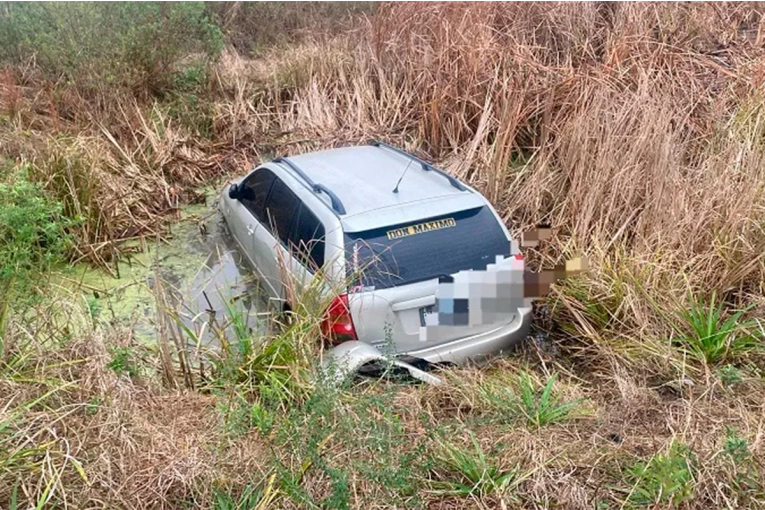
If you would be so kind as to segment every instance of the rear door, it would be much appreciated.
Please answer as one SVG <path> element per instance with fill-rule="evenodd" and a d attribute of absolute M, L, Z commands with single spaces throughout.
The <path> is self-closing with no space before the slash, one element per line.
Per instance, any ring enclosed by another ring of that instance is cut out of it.
<path fill-rule="evenodd" d="M 309 289 L 315 273 L 325 265 L 325 227 L 307 204 L 301 202 L 297 208 L 292 227 L 286 240 L 280 239 L 282 257 L 289 274 L 289 282 L 285 281 L 284 298 L 293 307 L 297 301 L 302 300 L 305 305 L 309 305 L 308 301 L 313 298 L 320 289 L 316 288 Z"/>
<path fill-rule="evenodd" d="M 397 225 L 361 232 L 346 232 L 346 262 L 352 289 L 350 300 L 354 321 L 360 339 L 377 344 L 393 343 L 392 348 L 397 352 L 404 352 L 442 343 L 471 334 L 475 334 L 495 328 L 498 324 L 489 324 L 482 326 L 454 326 L 445 337 L 421 343 L 419 332 L 434 304 L 439 277 L 447 277 L 463 270 L 484 270 L 500 256 L 510 256 L 510 242 L 504 230 L 489 207 L 483 207 L 425 219 L 407 224 Z M 508 314 L 507 323 L 515 316 Z"/>
<path fill-rule="evenodd" d="M 256 233 L 255 238 L 257 256 L 262 257 L 256 262 L 264 269 L 265 277 L 272 291 L 273 297 L 290 301 L 291 288 L 293 284 L 302 286 L 309 282 L 314 272 L 324 264 L 325 244 L 325 227 L 307 205 L 302 202 L 297 194 L 281 179 L 276 177 L 264 209 L 264 216 L 267 227 Z"/>
<path fill-rule="evenodd" d="M 266 286 L 270 292 L 271 296 L 280 300 L 284 298 L 284 290 L 282 281 L 284 270 L 289 264 L 282 246 L 287 242 L 290 232 L 294 226 L 300 204 L 300 200 L 279 177 L 275 177 L 262 213 L 263 228 L 256 232 L 254 241 L 257 265 L 261 268 Z"/>

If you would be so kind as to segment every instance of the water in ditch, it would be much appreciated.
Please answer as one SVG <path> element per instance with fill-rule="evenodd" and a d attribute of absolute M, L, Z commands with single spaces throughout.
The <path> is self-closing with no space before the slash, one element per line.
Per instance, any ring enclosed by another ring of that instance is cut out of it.
<path fill-rule="evenodd" d="M 63 294 L 74 294 L 84 305 L 90 320 L 103 326 L 128 327 L 140 342 L 155 343 L 161 335 L 185 342 L 189 348 L 214 347 L 225 341 L 236 341 L 238 336 L 267 332 L 271 324 L 272 308 L 215 205 L 217 197 L 211 193 L 205 205 L 188 206 L 182 212 L 180 221 L 171 225 L 169 235 L 161 241 L 144 240 L 140 252 L 121 257 L 120 261 L 112 264 L 111 273 L 85 264 L 78 264 L 56 274 L 53 287 Z"/>

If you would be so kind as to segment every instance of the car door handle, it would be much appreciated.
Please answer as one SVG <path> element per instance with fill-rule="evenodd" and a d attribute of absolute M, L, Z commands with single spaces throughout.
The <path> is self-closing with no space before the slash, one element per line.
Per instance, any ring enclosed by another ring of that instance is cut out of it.
<path fill-rule="evenodd" d="M 249 235 L 254 235 L 254 227 L 253 229 L 252 225 L 247 225 L 247 231 Z"/>

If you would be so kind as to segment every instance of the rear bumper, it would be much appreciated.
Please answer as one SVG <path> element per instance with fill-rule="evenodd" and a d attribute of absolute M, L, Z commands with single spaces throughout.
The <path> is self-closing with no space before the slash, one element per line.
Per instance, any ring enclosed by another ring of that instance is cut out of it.
<path fill-rule="evenodd" d="M 469 362 L 480 362 L 490 357 L 512 349 L 529 334 L 532 317 L 532 309 L 530 307 L 521 309 L 513 322 L 488 332 L 462 338 L 438 345 L 419 350 L 408 351 L 400 354 L 424 360 L 430 363 L 442 363 L 463 364 Z"/>

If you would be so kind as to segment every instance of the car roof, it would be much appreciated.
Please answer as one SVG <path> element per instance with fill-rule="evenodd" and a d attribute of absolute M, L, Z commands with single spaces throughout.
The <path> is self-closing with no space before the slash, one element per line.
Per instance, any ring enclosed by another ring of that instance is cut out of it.
<path fill-rule="evenodd" d="M 311 180 L 324 186 L 333 192 L 343 204 L 346 213 L 340 217 L 345 229 L 354 231 L 379 227 L 483 205 L 483 199 L 467 187 L 461 190 L 451 184 L 447 177 L 434 171 L 424 171 L 421 162 L 392 148 L 368 145 L 338 148 L 290 156 L 289 161 L 295 165 Z M 320 197 L 330 206 L 330 201 L 326 194 L 320 193 Z M 403 174 L 397 193 L 392 192 Z M 299 180 L 303 180 L 301 176 L 295 175 Z"/>

